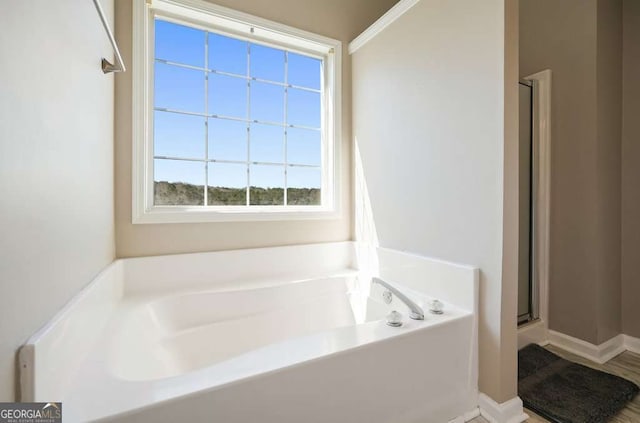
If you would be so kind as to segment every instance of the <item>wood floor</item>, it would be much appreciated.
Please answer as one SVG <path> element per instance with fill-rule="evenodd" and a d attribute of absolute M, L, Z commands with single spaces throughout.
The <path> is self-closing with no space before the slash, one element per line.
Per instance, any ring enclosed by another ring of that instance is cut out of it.
<path fill-rule="evenodd" d="M 625 352 L 621 354 L 602 365 L 590 361 L 573 354 L 567 352 L 556 347 L 549 345 L 546 348 L 564 358 L 584 365 L 590 367 L 623 377 L 640 385 L 640 355 L 629 352 Z M 640 393 L 637 397 L 615 416 L 610 421 L 613 423 L 640 423 Z M 537 415 L 529 410 L 525 411 L 530 417 L 527 421 L 533 423 L 547 423 L 547 420 Z M 479 417 L 471 421 L 473 423 L 488 423 L 484 418 Z"/>

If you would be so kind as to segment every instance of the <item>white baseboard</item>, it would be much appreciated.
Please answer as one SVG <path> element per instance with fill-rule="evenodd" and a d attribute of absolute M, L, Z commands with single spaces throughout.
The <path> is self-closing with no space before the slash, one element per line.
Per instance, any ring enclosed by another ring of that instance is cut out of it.
<path fill-rule="evenodd" d="M 478 397 L 480 413 L 489 423 L 520 423 L 525 421 L 530 417 L 524 413 L 523 404 L 520 398 L 517 396 L 503 403 L 498 403 L 488 396 L 480 392 L 479 399 Z"/>
<path fill-rule="evenodd" d="M 464 423 L 469 422 L 479 416 L 480 416 L 480 411 L 478 407 L 477 407 L 472 410 L 454 419 L 449 421 L 448 423 Z"/>
<path fill-rule="evenodd" d="M 551 330 L 549 330 L 549 343 L 562 349 L 602 365 L 614 357 L 627 350 L 633 352 L 640 353 L 640 339 L 621 334 L 599 345 L 595 345 L 580 339 Z"/>
<path fill-rule="evenodd" d="M 640 354 L 640 338 L 637 338 L 626 335 L 624 335 L 624 344 L 626 349 L 631 352 L 638 354 Z"/>
<path fill-rule="evenodd" d="M 540 345 L 547 345 L 549 337 L 547 324 L 541 319 L 536 321 L 523 325 L 518 328 L 518 349 L 521 349 L 527 345 L 534 343 Z"/>

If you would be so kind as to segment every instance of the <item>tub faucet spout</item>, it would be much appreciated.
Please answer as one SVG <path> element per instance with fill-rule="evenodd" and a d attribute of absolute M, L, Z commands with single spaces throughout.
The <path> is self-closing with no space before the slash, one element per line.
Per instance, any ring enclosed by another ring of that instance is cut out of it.
<path fill-rule="evenodd" d="M 407 297 L 401 292 L 396 288 L 383 280 L 377 277 L 372 277 L 372 283 L 376 283 L 382 286 L 395 295 L 399 299 L 409 308 L 410 312 L 410 318 L 416 320 L 424 320 L 424 313 L 421 307 Z"/>

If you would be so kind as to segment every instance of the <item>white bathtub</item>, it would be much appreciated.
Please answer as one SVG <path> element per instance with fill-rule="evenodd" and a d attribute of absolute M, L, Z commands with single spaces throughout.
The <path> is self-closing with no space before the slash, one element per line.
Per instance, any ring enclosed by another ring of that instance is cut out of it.
<path fill-rule="evenodd" d="M 429 284 L 445 305 L 444 315 L 427 314 L 424 321 L 405 320 L 400 329 L 387 326 L 383 317 L 394 308 L 408 317 L 407 308 L 395 298 L 389 306 L 382 301 L 383 287 L 370 284 L 370 273 L 358 267 L 352 243 L 307 246 L 128 260 L 115 263 L 115 276 L 99 278 L 42 331 L 35 335 L 21 352 L 23 395 L 31 401 L 63 401 L 64 421 L 174 422 L 179 421 L 297 423 L 355 422 L 380 423 L 464 421 L 477 415 L 476 289 L 476 271 L 411 256 L 388 251 L 379 254 L 389 266 L 378 266 L 378 272 L 424 308 L 432 297 L 417 285 L 431 266 L 444 279 L 471 277 L 467 287 L 456 286 L 441 292 L 447 280 Z M 98 319 L 94 307 L 104 297 L 111 298 Z M 99 321 L 93 328 L 86 319 Z"/>

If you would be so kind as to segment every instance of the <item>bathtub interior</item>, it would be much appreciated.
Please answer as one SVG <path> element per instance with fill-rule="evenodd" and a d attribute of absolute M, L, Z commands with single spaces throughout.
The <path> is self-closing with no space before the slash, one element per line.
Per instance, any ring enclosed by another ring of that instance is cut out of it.
<path fill-rule="evenodd" d="M 331 277 L 289 282 L 283 284 L 222 291 L 211 290 L 168 295 L 154 300 L 133 305 L 121 323 L 111 344 L 110 369 L 117 377 L 132 381 L 160 379 L 187 373 L 222 362 L 268 345 L 329 330 L 381 320 L 393 309 L 407 316 L 408 312 L 405 305 L 397 301 L 387 304 L 382 301 L 382 290 L 354 270 L 349 274 Z M 413 299 L 419 303 L 425 300 L 414 293 Z"/>

